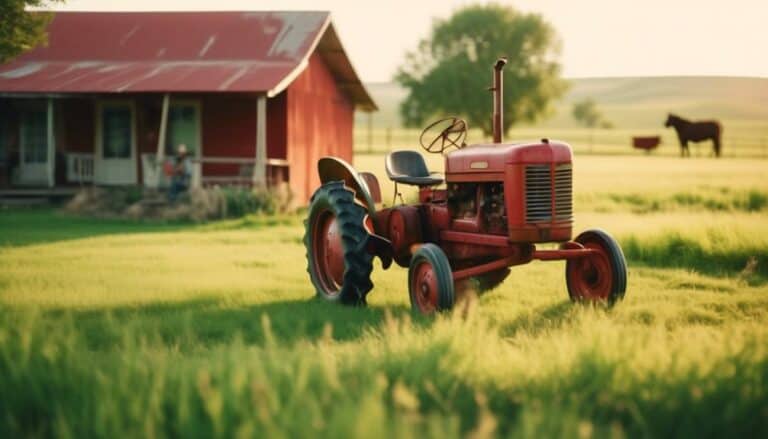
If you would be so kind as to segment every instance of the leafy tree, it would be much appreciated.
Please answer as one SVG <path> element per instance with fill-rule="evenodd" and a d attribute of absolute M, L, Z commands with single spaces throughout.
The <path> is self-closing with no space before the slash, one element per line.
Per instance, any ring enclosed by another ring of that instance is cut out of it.
<path fill-rule="evenodd" d="M 598 109 L 595 102 L 590 98 L 588 98 L 577 102 L 573 105 L 572 114 L 575 120 L 586 127 L 591 128 L 596 127 L 602 123 L 609 123 L 604 121 L 602 115 Z"/>
<path fill-rule="evenodd" d="M 492 96 L 487 90 L 492 84 L 492 66 L 498 57 L 507 56 L 509 61 L 504 71 L 504 133 L 516 123 L 535 120 L 548 111 L 550 102 L 565 91 L 566 83 L 559 78 L 560 66 L 556 60 L 559 49 L 559 42 L 554 30 L 540 15 L 522 13 L 508 6 L 491 4 L 464 7 L 447 20 L 435 22 L 430 37 L 420 42 L 416 50 L 406 54 L 406 60 L 397 73 L 396 81 L 408 90 L 409 95 L 401 104 L 400 111 L 406 126 L 420 126 L 429 118 L 447 114 L 459 115 L 467 119 L 471 125 L 480 127 L 486 135 L 492 134 Z"/>
<path fill-rule="evenodd" d="M 0 0 L 0 62 L 5 62 L 38 45 L 47 43 L 46 27 L 52 18 L 53 14 L 44 12 L 31 12 L 26 8 L 42 8 L 63 0 Z"/>

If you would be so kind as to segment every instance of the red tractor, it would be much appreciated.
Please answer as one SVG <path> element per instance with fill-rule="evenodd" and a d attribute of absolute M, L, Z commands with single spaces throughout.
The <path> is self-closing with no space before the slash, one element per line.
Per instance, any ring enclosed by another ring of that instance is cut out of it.
<path fill-rule="evenodd" d="M 604 302 L 610 304 L 623 298 L 627 281 L 626 264 L 620 245 L 602 230 L 587 230 L 572 240 L 572 152 L 569 144 L 543 139 L 539 142 L 502 143 L 502 70 L 507 60 L 501 58 L 494 65 L 493 143 L 465 146 L 467 124 L 459 118 L 447 118 L 430 125 L 421 135 L 421 144 L 428 152 L 445 154 L 445 176 L 429 172 L 422 155 L 415 151 L 394 151 L 386 157 L 386 172 L 396 186 L 392 206 L 376 209 L 381 200 L 379 182 L 373 174 L 357 172 L 341 159 L 330 157 L 320 159 L 318 166 L 322 186 L 313 194 L 308 211 L 305 239 L 309 275 L 319 297 L 346 304 L 363 305 L 373 285 L 370 279 L 373 257 L 378 255 L 385 270 L 394 261 L 400 266 L 409 268 L 409 292 L 412 308 L 426 314 L 451 309 L 456 299 L 456 292 L 473 279 L 480 290 L 493 288 L 506 278 L 512 266 L 539 260 L 566 260 L 566 282 L 570 298 L 575 301 Z M 404 205 L 397 185 L 418 186 L 419 204 Z M 538 249 L 536 243 L 560 243 L 558 248 Z M 440 132 L 433 140 L 425 142 L 425 136 L 435 130 Z M 457 149 L 446 154 L 450 146 Z"/>

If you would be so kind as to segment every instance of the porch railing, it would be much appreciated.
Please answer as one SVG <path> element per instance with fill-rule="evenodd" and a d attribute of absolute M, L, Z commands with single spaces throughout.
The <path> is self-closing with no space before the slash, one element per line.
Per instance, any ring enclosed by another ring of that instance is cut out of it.
<path fill-rule="evenodd" d="M 255 159 L 249 158 L 225 157 L 203 157 L 198 159 L 193 159 L 193 185 L 196 180 L 203 186 L 209 186 L 218 184 L 223 185 L 249 187 L 253 185 L 253 168 L 255 165 Z M 289 164 L 287 160 L 273 158 L 266 161 L 267 173 L 267 181 L 266 182 L 268 187 L 275 187 L 283 183 L 287 183 L 289 176 Z M 202 169 L 204 164 L 217 164 L 238 165 L 238 171 L 236 175 L 203 175 Z"/>
<path fill-rule="evenodd" d="M 66 168 L 67 181 L 81 183 L 89 183 L 93 182 L 94 174 L 94 155 L 85 153 L 68 153 L 66 156 L 67 163 Z"/>
<path fill-rule="evenodd" d="M 253 185 L 253 168 L 255 164 L 255 159 L 238 157 L 203 157 L 191 159 L 193 166 L 191 182 L 192 187 L 204 187 L 218 185 L 249 187 Z M 142 154 L 142 167 L 144 178 L 144 185 L 154 187 L 159 181 L 159 187 L 167 187 L 169 182 L 163 172 L 162 167 L 158 167 L 155 160 L 155 154 Z M 289 164 L 286 159 L 267 159 L 267 187 L 274 187 L 288 182 L 289 174 Z M 238 171 L 221 175 L 203 175 L 203 166 L 206 164 L 236 165 Z"/>

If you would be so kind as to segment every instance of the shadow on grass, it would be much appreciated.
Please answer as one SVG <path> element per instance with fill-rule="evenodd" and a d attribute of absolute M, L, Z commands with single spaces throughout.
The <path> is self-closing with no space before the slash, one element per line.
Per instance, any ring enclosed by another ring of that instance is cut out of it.
<path fill-rule="evenodd" d="M 108 219 L 81 217 L 63 213 L 51 208 L 15 208 L 13 209 L 0 209 L 0 247 L 7 246 L 14 247 L 78 239 L 115 234 L 166 232 L 176 231 L 190 228 L 196 226 L 191 223 L 156 223 L 132 221 L 117 219 Z"/>
<path fill-rule="evenodd" d="M 60 327 L 62 320 L 69 321 L 85 339 L 89 347 L 96 349 L 107 349 L 120 346 L 126 342 L 124 334 L 131 334 L 132 339 L 174 346 L 186 350 L 226 343 L 238 338 L 247 344 L 260 344 L 272 340 L 278 343 L 310 342 L 330 336 L 337 341 L 353 340 L 363 336 L 365 332 L 378 326 L 390 315 L 397 318 L 412 314 L 407 306 L 371 307 L 348 307 L 316 299 L 273 302 L 262 304 L 234 305 L 211 298 L 176 303 L 154 304 L 143 306 L 131 306 L 79 311 L 56 309 L 45 312 L 45 325 L 51 325 L 51 330 Z M 413 319 L 416 326 L 427 326 L 432 320 L 425 319 Z"/>
<path fill-rule="evenodd" d="M 15 208 L 11 209 L 0 209 L 0 247 L 16 247 L 110 235 L 145 233 L 163 233 L 189 230 L 193 229 L 203 231 L 234 230 L 248 228 L 257 228 L 281 225 L 300 225 L 300 219 L 298 215 L 266 216 L 253 215 L 235 219 L 219 220 L 201 224 L 185 221 L 164 222 L 160 221 L 141 221 L 121 219 L 93 218 L 72 215 L 52 208 Z"/>

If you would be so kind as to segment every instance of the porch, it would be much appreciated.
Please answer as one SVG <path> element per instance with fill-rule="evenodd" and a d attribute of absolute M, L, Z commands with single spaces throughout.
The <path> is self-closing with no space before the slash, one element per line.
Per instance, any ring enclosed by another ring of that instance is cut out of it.
<path fill-rule="evenodd" d="M 285 120 L 281 115 L 284 105 L 279 96 L 268 101 L 265 95 L 173 95 L 168 94 L 94 95 L 0 95 L 0 196 L 41 196 L 70 194 L 85 186 L 95 185 L 114 186 L 142 186 L 161 189 L 169 184 L 168 178 L 163 171 L 165 164 L 172 160 L 178 145 L 186 144 L 193 166 L 192 187 L 201 187 L 214 185 L 259 186 L 273 187 L 289 182 L 290 167 L 286 155 L 284 127 L 281 133 L 280 122 L 267 143 L 267 116 Z"/>

